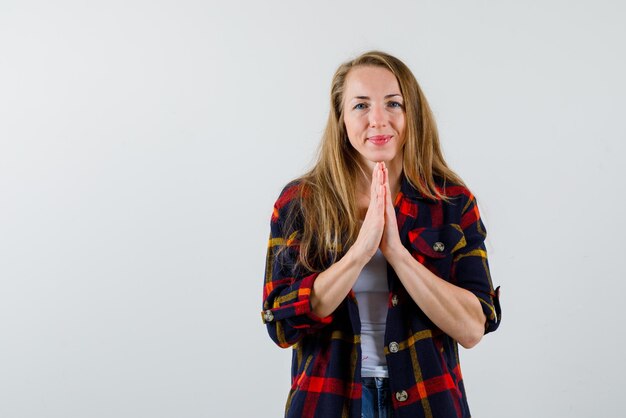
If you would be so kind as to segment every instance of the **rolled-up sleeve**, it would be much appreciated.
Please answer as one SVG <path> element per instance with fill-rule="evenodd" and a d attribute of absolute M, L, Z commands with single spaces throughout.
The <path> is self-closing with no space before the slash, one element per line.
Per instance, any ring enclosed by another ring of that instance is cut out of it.
<path fill-rule="evenodd" d="M 471 193 L 463 208 L 460 225 L 464 234 L 466 245 L 455 253 L 451 273 L 452 281 L 459 286 L 473 293 L 479 300 L 486 318 L 485 329 L 485 334 L 496 330 L 501 323 L 501 310 L 499 298 L 499 287 L 494 290 L 492 283 L 485 244 L 486 230 L 481 218 L 475 197 Z"/>
<path fill-rule="evenodd" d="M 294 202 L 289 200 L 290 190 L 286 187 L 274 206 L 274 210 L 271 221 L 270 234 L 267 253 L 263 292 L 263 308 L 261 315 L 270 336 L 277 345 L 285 348 L 294 344 L 305 334 L 322 327 L 332 322 L 332 315 L 323 318 L 316 315 L 312 310 L 310 298 L 314 281 L 319 273 L 311 272 L 306 272 L 301 268 L 295 268 L 299 252 L 298 232 L 297 230 L 286 236 L 287 229 L 284 224 L 288 208 Z"/>

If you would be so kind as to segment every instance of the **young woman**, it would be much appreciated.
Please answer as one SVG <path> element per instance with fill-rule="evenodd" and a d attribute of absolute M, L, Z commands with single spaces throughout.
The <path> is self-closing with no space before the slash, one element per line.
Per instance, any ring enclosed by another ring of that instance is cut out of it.
<path fill-rule="evenodd" d="M 484 242 L 486 233 L 474 196 L 446 163 L 441 152 L 436 127 L 426 100 L 412 72 L 398 58 L 372 50 L 340 66 L 332 79 L 330 113 L 316 165 L 311 171 L 286 185 L 274 206 L 264 282 L 262 316 L 271 338 L 281 347 L 293 346 L 292 385 L 286 404 L 286 416 L 302 418 L 367 417 L 470 417 L 461 371 L 457 343 L 466 348 L 474 347 L 487 332 L 495 331 L 500 322 L 499 289 L 493 290 Z"/>

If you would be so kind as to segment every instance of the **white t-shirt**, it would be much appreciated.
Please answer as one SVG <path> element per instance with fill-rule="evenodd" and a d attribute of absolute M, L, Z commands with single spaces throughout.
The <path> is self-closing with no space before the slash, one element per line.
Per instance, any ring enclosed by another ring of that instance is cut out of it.
<path fill-rule="evenodd" d="M 363 377 L 388 377 L 388 371 L 384 351 L 384 339 L 389 293 L 387 279 L 387 262 L 379 248 L 376 253 L 362 270 L 353 287 L 358 305 L 361 324 L 361 334 L 362 364 L 361 373 Z"/>

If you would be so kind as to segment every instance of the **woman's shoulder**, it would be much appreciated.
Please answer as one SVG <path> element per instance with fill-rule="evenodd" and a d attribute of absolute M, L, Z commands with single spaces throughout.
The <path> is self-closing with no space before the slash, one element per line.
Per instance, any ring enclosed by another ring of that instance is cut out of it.
<path fill-rule="evenodd" d="M 305 179 L 301 178 L 297 178 L 290 181 L 283 187 L 276 201 L 276 204 L 283 206 L 293 202 L 298 201 L 304 197 L 310 194 L 311 188 L 310 184 Z"/>
<path fill-rule="evenodd" d="M 435 174 L 433 177 L 434 188 L 440 195 L 445 197 L 452 201 L 458 201 L 459 199 L 466 200 L 473 197 L 472 193 L 464 183 Z M 405 177 L 402 187 L 403 192 L 409 196 L 413 196 L 432 204 L 445 203 L 445 199 L 432 197 L 428 197 L 420 192 L 417 187 L 413 185 Z"/>
<path fill-rule="evenodd" d="M 306 194 L 306 186 L 304 180 L 299 178 L 290 181 L 283 187 L 274 204 L 272 217 L 272 221 L 275 221 L 286 218 L 289 214 L 294 212 L 294 209 L 298 209 L 301 207 L 300 203 L 302 196 Z"/>
<path fill-rule="evenodd" d="M 435 182 L 440 193 L 450 198 L 461 198 L 466 200 L 473 199 L 474 197 L 471 191 L 466 184 L 447 178 L 440 176 L 434 176 Z"/>

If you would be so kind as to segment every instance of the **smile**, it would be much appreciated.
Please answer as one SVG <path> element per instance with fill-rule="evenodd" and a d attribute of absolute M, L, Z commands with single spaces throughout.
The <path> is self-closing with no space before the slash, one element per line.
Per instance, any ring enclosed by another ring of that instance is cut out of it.
<path fill-rule="evenodd" d="M 393 136 L 391 135 L 378 135 L 368 138 L 367 139 L 367 140 L 375 145 L 383 145 L 387 143 L 391 140 Z"/>

